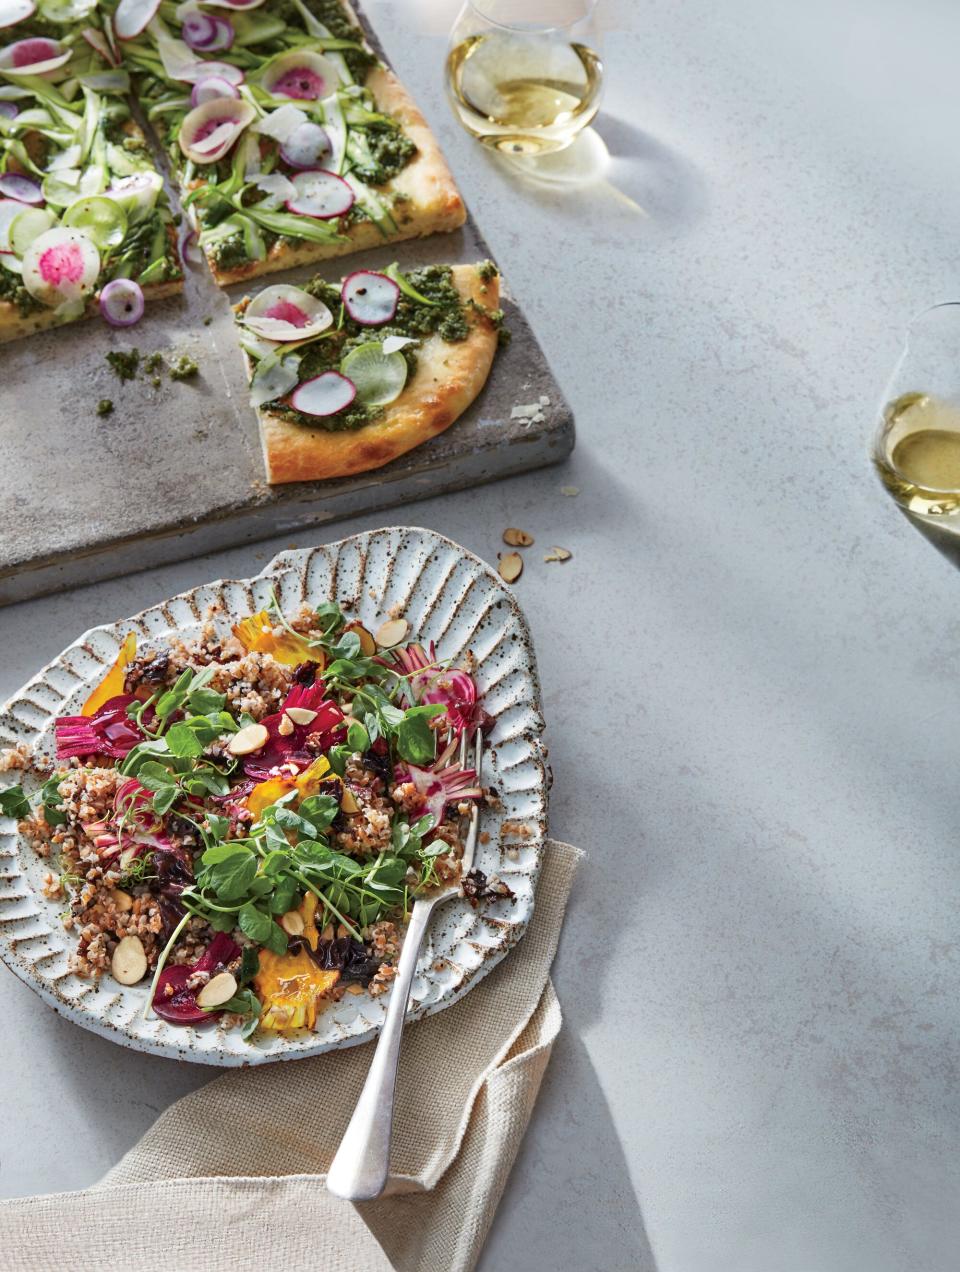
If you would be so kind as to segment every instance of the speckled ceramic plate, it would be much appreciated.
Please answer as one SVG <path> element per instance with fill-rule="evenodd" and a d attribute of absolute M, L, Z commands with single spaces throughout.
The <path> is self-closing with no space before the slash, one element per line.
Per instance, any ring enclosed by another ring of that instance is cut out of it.
<path fill-rule="evenodd" d="M 255 579 L 209 583 L 127 620 L 95 628 L 77 640 L 14 696 L 0 715 L 0 747 L 26 741 L 39 753 L 53 753 L 53 719 L 76 711 L 115 657 L 124 634 L 134 629 L 142 646 L 163 640 L 169 633 L 194 634 L 211 604 L 221 607 L 216 622 L 225 632 L 240 618 L 264 607 L 274 586 L 286 612 L 333 598 L 352 603 L 356 616 L 374 630 L 397 605 L 419 640 L 435 640 L 440 656 L 456 658 L 471 649 L 477 662 L 476 678 L 486 710 L 496 718 L 482 777 L 502 795 L 502 812 L 483 811 L 482 829 L 490 841 L 478 846 L 477 866 L 504 878 L 516 894 L 515 903 L 501 901 L 475 912 L 464 900 L 453 900 L 437 910 L 411 994 L 410 1017 L 424 1016 L 451 1004 L 491 969 L 521 937 L 531 915 L 546 826 L 547 774 L 535 658 L 525 620 L 514 597 L 495 572 L 469 552 L 430 530 L 388 527 L 325 546 L 282 553 Z M 133 1049 L 195 1062 L 232 1066 L 300 1057 L 362 1042 L 374 1036 L 385 1015 L 383 1001 L 352 993 L 320 1014 L 315 1031 L 286 1036 L 266 1033 L 244 1043 L 237 1029 L 178 1027 L 157 1019 L 143 1020 L 146 985 L 124 988 L 105 975 L 99 984 L 76 977 L 67 967 L 74 940 L 57 919 L 63 904 L 45 900 L 40 884 L 47 865 L 19 840 L 13 820 L 0 817 L 0 957 L 50 1005 L 76 1023 Z M 29 792 L 38 785 L 28 775 L 23 782 Z"/>

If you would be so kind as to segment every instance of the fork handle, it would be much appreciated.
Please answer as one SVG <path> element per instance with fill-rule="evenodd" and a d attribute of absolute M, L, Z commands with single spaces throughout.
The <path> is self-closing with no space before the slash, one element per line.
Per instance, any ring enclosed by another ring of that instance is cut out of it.
<path fill-rule="evenodd" d="M 327 1189 L 335 1195 L 351 1202 L 373 1199 L 383 1192 L 388 1178 L 396 1077 L 407 1004 L 423 941 L 433 907 L 432 901 L 420 899 L 415 902 L 391 989 L 384 1023 L 364 1086 L 347 1129 L 327 1174 Z"/>

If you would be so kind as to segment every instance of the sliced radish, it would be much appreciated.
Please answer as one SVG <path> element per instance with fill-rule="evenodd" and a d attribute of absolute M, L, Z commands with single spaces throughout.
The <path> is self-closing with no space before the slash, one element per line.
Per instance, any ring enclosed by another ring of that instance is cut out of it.
<path fill-rule="evenodd" d="M 109 45 L 103 33 L 93 27 L 86 27 L 81 32 L 82 37 L 97 53 L 103 59 L 111 65 L 116 65 L 116 61 Z"/>
<path fill-rule="evenodd" d="M 236 100 L 240 98 L 239 90 L 231 83 L 219 76 L 210 76 L 195 83 L 191 93 L 191 102 L 194 107 L 200 106 L 217 99 L 232 99 Z"/>
<path fill-rule="evenodd" d="M 191 83 L 197 83 L 206 78 L 215 77 L 223 79 L 232 85 L 238 86 L 244 82 L 245 74 L 240 68 L 228 63 L 213 60 L 209 61 L 198 60 L 193 66 L 184 68 L 183 73 L 175 77 Z"/>
<path fill-rule="evenodd" d="M 186 157 L 200 164 L 214 163 L 228 153 L 246 127 L 256 116 L 256 111 L 248 102 L 222 98 L 215 98 L 191 110 L 182 122 L 179 135 L 180 149 Z"/>
<path fill-rule="evenodd" d="M 12 222 L 29 206 L 18 200 L 4 197 L 0 202 L 0 252 L 12 252 L 9 235 Z"/>
<path fill-rule="evenodd" d="M 228 50 L 235 40 L 235 31 L 231 22 L 227 19 L 206 14 L 196 11 L 190 11 L 184 17 L 181 29 L 182 39 L 192 50 L 206 52 L 220 52 Z"/>
<path fill-rule="evenodd" d="M 235 10 L 235 11 L 250 10 L 260 7 L 266 0 L 202 0 L 209 7 L 217 7 Z"/>
<path fill-rule="evenodd" d="M 274 97 L 304 100 L 317 100 L 328 96 L 338 86 L 339 78 L 335 65 L 322 54 L 306 50 L 291 50 L 275 57 L 263 70 L 261 80 L 263 88 Z"/>
<path fill-rule="evenodd" d="M 32 177 L 15 173 L 8 172 L 0 175 L 0 194 L 7 198 L 18 200 L 23 203 L 32 204 L 42 204 L 44 200 L 39 182 Z"/>
<path fill-rule="evenodd" d="M 108 283 L 101 291 L 99 301 L 100 311 L 105 320 L 114 327 L 128 327 L 138 322 L 143 315 L 145 308 L 145 301 L 142 289 L 134 280 L 123 278 L 118 278 Z"/>
<path fill-rule="evenodd" d="M 7 75 L 47 75 L 64 65 L 73 56 L 73 49 L 64 49 L 61 42 L 43 37 L 30 37 L 13 43 L 0 50 L 0 69 Z"/>
<path fill-rule="evenodd" d="M 324 160 L 329 160 L 332 154 L 332 147 L 330 139 L 325 129 L 314 122 L 308 120 L 298 126 L 280 147 L 281 158 L 291 167 L 303 170 L 314 170 L 322 167 Z"/>
<path fill-rule="evenodd" d="M 23 257 L 30 245 L 40 235 L 56 225 L 56 215 L 48 209 L 34 206 L 26 206 L 9 224 L 9 246 L 17 256 Z"/>
<path fill-rule="evenodd" d="M 350 378 L 356 387 L 358 397 L 367 406 L 382 406 L 394 401 L 404 389 L 408 374 L 408 366 L 401 352 L 385 354 L 380 342 L 373 341 L 354 348 L 341 362 L 341 372 Z"/>
<path fill-rule="evenodd" d="M 133 39 L 143 32 L 156 15 L 160 5 L 160 0 L 121 0 L 113 16 L 113 29 L 118 39 L 125 41 Z"/>
<path fill-rule="evenodd" d="M 78 302 L 94 288 L 100 269 L 100 255 L 91 238 L 81 230 L 58 227 L 43 233 L 31 244 L 23 258 L 23 281 L 27 291 L 37 299 L 49 306 Z"/>
<path fill-rule="evenodd" d="M 0 117 L 12 120 L 16 118 L 19 113 L 19 109 L 14 102 L 5 100 L 0 100 Z"/>
<path fill-rule="evenodd" d="M 292 180 L 297 193 L 295 197 L 287 201 L 286 206 L 289 211 L 320 219 L 330 219 L 344 215 L 353 205 L 356 197 L 347 182 L 331 173 L 321 169 L 296 173 Z"/>
<path fill-rule="evenodd" d="M 36 11 L 36 4 L 31 0 L 1 0 L 0 5 L 0 28 L 6 28 L 29 18 Z"/>
<path fill-rule="evenodd" d="M 348 378 L 335 371 L 328 371 L 301 384 L 293 393 L 290 400 L 293 407 L 304 414 L 320 417 L 326 417 L 337 413 L 351 404 L 356 396 L 356 388 Z"/>
<path fill-rule="evenodd" d="M 362 325 L 379 326 L 392 320 L 396 313 L 400 292 L 398 285 L 383 274 L 372 271 L 356 271 L 345 279 L 342 286 L 341 295 L 348 314 L 356 322 Z"/>
<path fill-rule="evenodd" d="M 275 285 L 262 290 L 248 306 L 243 317 L 244 324 L 256 334 L 270 340 L 282 342 L 307 339 L 322 332 L 332 325 L 333 316 L 326 304 L 299 287 L 288 285 Z"/>
<path fill-rule="evenodd" d="M 200 265 L 203 261 L 203 254 L 199 244 L 199 238 L 196 230 L 190 229 L 184 236 L 181 245 L 181 256 L 191 265 Z"/>

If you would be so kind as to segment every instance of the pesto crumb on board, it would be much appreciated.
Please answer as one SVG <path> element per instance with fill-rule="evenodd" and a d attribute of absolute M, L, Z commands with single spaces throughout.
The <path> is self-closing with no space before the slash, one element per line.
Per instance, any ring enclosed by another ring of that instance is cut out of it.
<path fill-rule="evenodd" d="M 117 350 L 106 353 L 106 360 L 116 375 L 123 382 L 134 380 L 140 367 L 141 357 L 140 350 L 136 347 L 130 350 L 125 351 Z"/>
<path fill-rule="evenodd" d="M 171 364 L 169 374 L 171 380 L 180 381 L 192 378 L 198 374 L 199 368 L 197 361 L 186 354 L 182 354 Z"/>
<path fill-rule="evenodd" d="M 114 409 L 114 404 L 112 400 L 104 398 L 100 400 L 96 409 L 97 416 L 106 416 L 111 414 Z"/>

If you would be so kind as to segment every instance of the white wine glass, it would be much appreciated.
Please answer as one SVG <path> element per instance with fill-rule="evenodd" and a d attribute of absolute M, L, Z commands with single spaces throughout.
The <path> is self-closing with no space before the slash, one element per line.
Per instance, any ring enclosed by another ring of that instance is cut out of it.
<path fill-rule="evenodd" d="M 565 149 L 596 116 L 600 103 L 603 75 L 594 0 L 466 0 L 451 33 L 446 70 L 447 87 L 453 109 L 464 128 L 486 145 L 510 156 L 537 156 Z"/>

